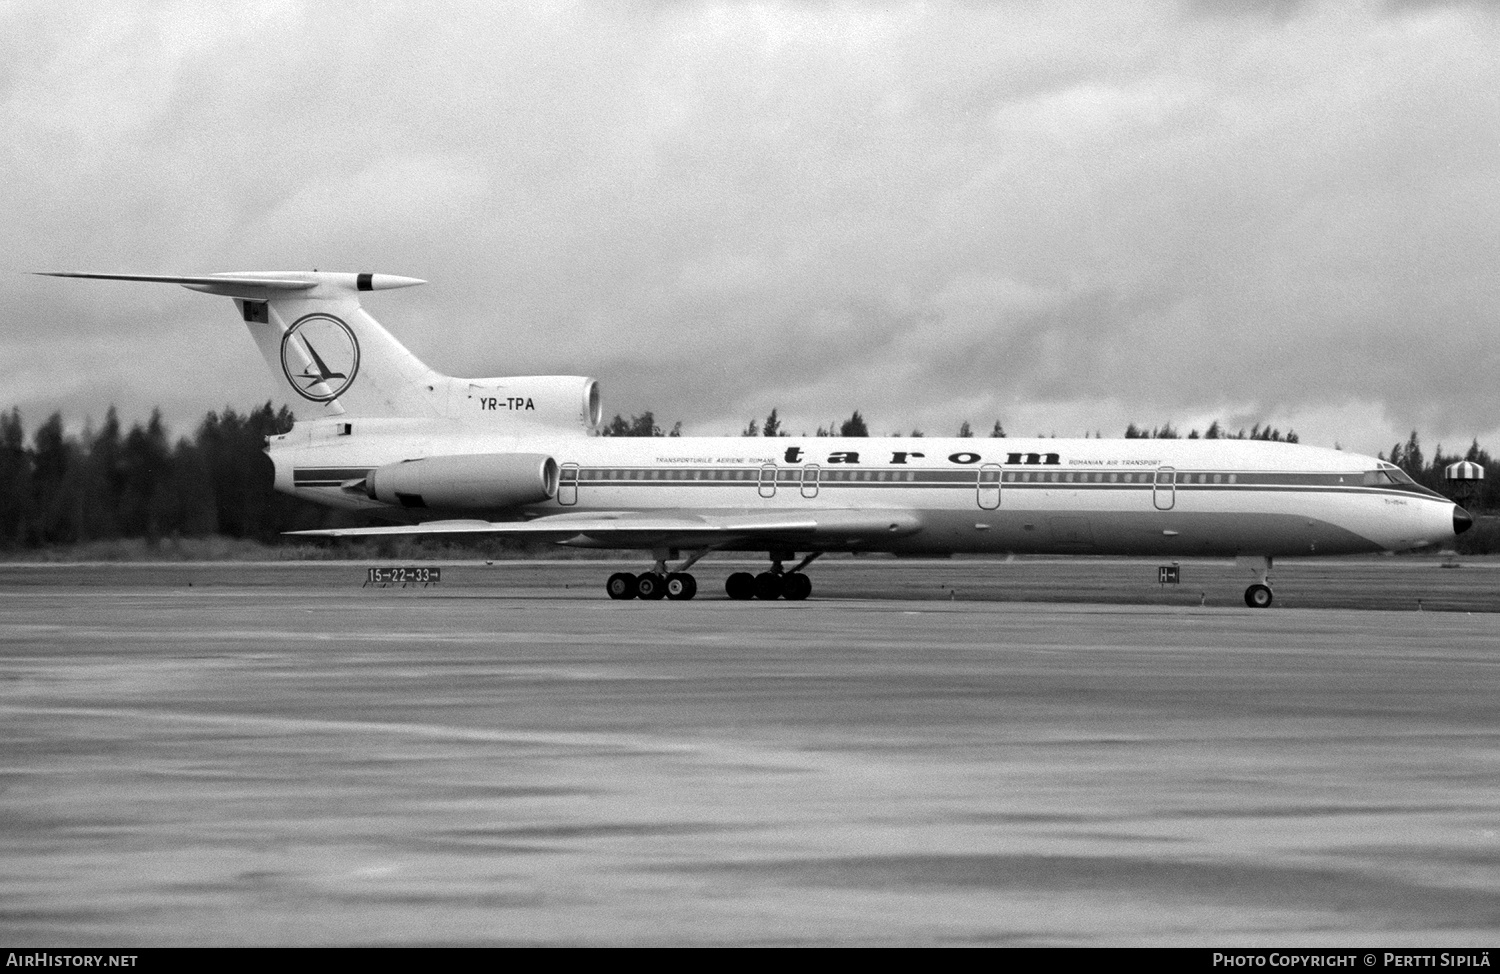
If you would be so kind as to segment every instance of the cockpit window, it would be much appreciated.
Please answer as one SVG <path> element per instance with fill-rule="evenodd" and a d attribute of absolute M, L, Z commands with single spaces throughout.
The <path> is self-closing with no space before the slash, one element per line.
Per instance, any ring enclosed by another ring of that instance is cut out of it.
<path fill-rule="evenodd" d="M 1405 485 L 1418 486 L 1412 478 L 1401 468 L 1392 466 L 1386 466 L 1378 470 L 1366 471 L 1363 480 L 1365 486 Z"/>

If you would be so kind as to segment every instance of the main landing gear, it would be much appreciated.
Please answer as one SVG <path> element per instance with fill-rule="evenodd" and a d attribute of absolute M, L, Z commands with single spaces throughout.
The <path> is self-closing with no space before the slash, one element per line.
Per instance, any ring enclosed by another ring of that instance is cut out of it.
<path fill-rule="evenodd" d="M 803 601 L 810 595 L 812 587 L 810 579 L 801 570 L 819 556 L 821 551 L 810 554 L 789 571 L 783 570 L 782 561 L 794 557 L 794 553 L 783 553 L 771 552 L 772 568 L 755 576 L 747 572 L 735 572 L 726 581 L 726 592 L 733 600 L 748 600 L 753 598 L 767 601 L 782 598 L 792 601 Z"/>
<path fill-rule="evenodd" d="M 697 583 L 694 576 L 684 571 L 708 552 L 699 552 L 691 556 L 676 571 L 669 571 L 666 564 L 669 551 L 658 549 L 653 569 L 640 575 L 623 572 L 612 573 L 605 586 L 611 599 L 671 600 L 676 601 L 692 599 L 697 594 Z M 758 599 L 770 601 L 780 598 L 792 601 L 806 600 L 812 589 L 811 579 L 801 571 L 822 553 L 813 552 L 788 571 L 783 569 L 782 562 L 795 556 L 789 552 L 771 552 L 772 568 L 755 576 L 747 572 L 735 572 L 726 581 L 726 592 L 732 600 Z"/>
<path fill-rule="evenodd" d="M 684 571 L 702 557 L 706 551 L 693 554 L 675 571 L 669 571 L 665 563 L 671 552 L 662 548 L 654 552 L 655 564 L 652 570 L 639 576 L 626 572 L 611 574 L 605 586 L 611 599 L 622 600 L 637 598 L 645 600 L 659 600 L 663 598 L 675 601 L 690 600 L 696 595 L 697 585 L 695 577 Z"/>
<path fill-rule="evenodd" d="M 1269 573 L 1272 566 L 1272 558 L 1268 556 L 1262 557 L 1242 556 L 1236 559 L 1237 564 L 1252 569 L 1258 581 L 1246 589 L 1244 598 L 1246 605 L 1253 608 L 1268 608 L 1275 597 L 1270 585 Z"/>
<path fill-rule="evenodd" d="M 620 572 L 611 575 L 606 584 L 607 592 L 612 599 L 623 600 L 635 598 L 646 600 L 687 600 L 693 598 L 697 591 L 697 584 L 693 575 L 683 572 L 658 573 L 650 572 L 637 576 L 627 572 Z"/>

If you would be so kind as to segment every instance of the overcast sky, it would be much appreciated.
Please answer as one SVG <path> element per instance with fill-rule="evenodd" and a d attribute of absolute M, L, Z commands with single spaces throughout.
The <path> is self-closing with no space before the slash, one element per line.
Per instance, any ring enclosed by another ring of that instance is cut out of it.
<path fill-rule="evenodd" d="M 576 372 L 601 379 L 607 415 L 648 410 L 696 435 L 731 434 L 776 406 L 794 433 L 862 411 L 874 432 L 954 433 L 965 418 L 983 434 L 998 417 L 1011 434 L 1120 435 L 1126 423 L 1296 427 L 1304 441 L 1375 453 L 1418 428 L 1427 447 L 1500 442 L 1500 10 L 1476 3 L 527 3 L 168 2 L 9 0 L 0 5 L 0 407 L 19 406 L 29 430 L 59 408 L 75 427 L 115 403 L 129 421 L 159 405 L 180 434 L 211 408 L 256 406 L 276 390 L 230 302 L 171 287 L 27 277 L 31 269 L 185 273 L 313 268 L 422 276 L 428 287 L 373 295 L 365 306 L 432 367 L 460 376 Z"/>

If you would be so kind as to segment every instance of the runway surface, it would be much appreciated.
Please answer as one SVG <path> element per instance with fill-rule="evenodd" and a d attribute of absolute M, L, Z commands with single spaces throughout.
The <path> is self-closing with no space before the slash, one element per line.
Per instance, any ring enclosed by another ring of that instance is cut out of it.
<path fill-rule="evenodd" d="M 1184 567 L 1184 586 L 1155 595 L 1122 563 L 1068 563 L 1055 569 L 1102 596 L 1082 603 L 1018 601 L 1009 567 L 986 563 L 827 565 L 808 603 L 611 603 L 601 591 L 611 565 L 449 565 L 434 589 L 361 589 L 362 565 L 0 567 L 0 942 L 32 946 L 248 944 L 1100 944 L 1500 946 L 1500 614 L 1489 612 L 1494 570 L 1383 562 L 1278 572 L 1278 606 L 1389 599 L 1400 611 L 1242 607 L 1243 574 L 1225 566 Z M 1205 606 L 1187 581 L 1225 574 Z M 703 565 L 699 585 L 716 595 L 725 569 Z"/>

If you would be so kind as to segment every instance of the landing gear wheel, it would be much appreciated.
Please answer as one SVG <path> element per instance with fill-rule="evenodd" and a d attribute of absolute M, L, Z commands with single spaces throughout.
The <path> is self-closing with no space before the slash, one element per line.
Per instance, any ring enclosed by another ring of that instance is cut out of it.
<path fill-rule="evenodd" d="M 693 575 L 685 573 L 672 573 L 667 576 L 665 590 L 666 597 L 670 600 L 688 600 L 693 598 L 697 589 L 696 581 Z"/>
<path fill-rule="evenodd" d="M 610 575 L 606 587 L 610 598 L 618 600 L 626 600 L 635 598 L 638 593 L 638 580 L 633 574 L 621 572 Z"/>
<path fill-rule="evenodd" d="M 775 600 L 783 594 L 783 576 L 767 571 L 756 576 L 754 580 L 754 597 L 761 600 Z"/>
<path fill-rule="evenodd" d="M 783 590 L 782 594 L 785 599 L 793 601 L 805 600 L 811 592 L 812 585 L 809 577 L 801 572 L 795 572 L 783 576 L 782 583 Z"/>
<path fill-rule="evenodd" d="M 1246 605 L 1253 608 L 1265 608 L 1271 605 L 1273 600 L 1273 592 L 1268 586 L 1261 584 L 1255 584 L 1246 589 L 1245 596 Z"/>
<path fill-rule="evenodd" d="M 748 572 L 737 572 L 730 575 L 726 581 L 726 593 L 732 600 L 749 600 L 755 596 L 755 577 Z"/>
<path fill-rule="evenodd" d="M 637 578 L 637 596 L 644 600 L 661 600 L 667 593 L 667 582 L 665 577 L 652 573 L 644 573 Z"/>

